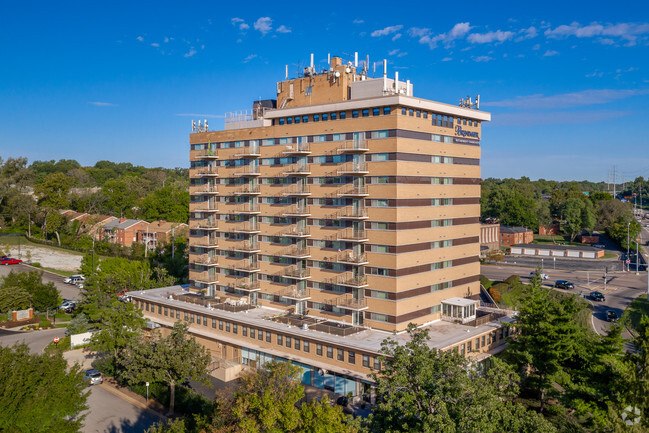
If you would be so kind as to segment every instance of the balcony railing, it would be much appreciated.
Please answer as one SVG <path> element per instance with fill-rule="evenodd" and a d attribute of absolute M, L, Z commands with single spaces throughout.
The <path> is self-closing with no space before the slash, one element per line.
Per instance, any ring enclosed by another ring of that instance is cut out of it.
<path fill-rule="evenodd" d="M 219 211 L 217 202 L 209 201 L 203 201 L 199 202 L 190 202 L 190 210 L 196 212 L 217 212 Z"/>
<path fill-rule="evenodd" d="M 307 196 L 311 195 L 310 188 L 306 185 L 304 185 L 300 183 L 298 183 L 282 191 L 282 195 L 285 196 Z"/>
<path fill-rule="evenodd" d="M 304 290 L 291 288 L 286 288 L 282 290 L 274 294 L 276 294 L 282 297 L 294 300 L 306 300 L 311 299 L 311 297 L 308 290 Z"/>
<path fill-rule="evenodd" d="M 359 208 L 347 207 L 340 210 L 336 213 L 337 218 L 344 219 L 368 219 L 368 214 L 366 208 L 363 207 Z"/>
<path fill-rule="evenodd" d="M 259 206 L 257 203 L 248 203 L 248 204 L 237 206 L 233 211 L 233 213 L 238 214 L 256 214 L 260 213 Z"/>
<path fill-rule="evenodd" d="M 336 284 L 343 285 L 353 287 L 358 287 L 358 288 L 367 286 L 367 279 L 366 275 L 355 275 L 347 273 L 346 274 L 340 275 L 336 277 Z"/>
<path fill-rule="evenodd" d="M 193 245 L 204 247 L 218 247 L 219 243 L 219 239 L 218 237 L 210 236 L 204 236 L 202 237 L 197 238 L 193 238 L 191 239 L 196 239 L 193 243 Z"/>
<path fill-rule="evenodd" d="M 310 257 L 310 252 L 309 248 L 300 247 L 296 246 L 292 246 L 281 251 L 279 255 L 282 256 L 297 258 L 305 258 Z"/>
<path fill-rule="evenodd" d="M 239 233 L 256 233 L 260 232 L 258 223 L 253 222 L 249 222 L 247 223 L 239 224 L 235 226 L 232 230 L 232 232 Z"/>
<path fill-rule="evenodd" d="M 360 265 L 368 263 L 367 257 L 367 253 L 356 254 L 351 251 L 346 251 L 338 254 L 335 259 L 336 262 L 353 264 Z"/>
<path fill-rule="evenodd" d="M 296 144 L 287 145 L 283 153 L 287 155 L 307 155 L 311 154 L 310 147 L 310 143 L 294 143 Z"/>
<path fill-rule="evenodd" d="M 234 155 L 237 157 L 252 158 L 260 157 L 261 155 L 258 146 L 248 146 L 250 147 L 239 148 L 238 152 Z"/>
<path fill-rule="evenodd" d="M 226 286 L 232 290 L 236 289 L 239 290 L 251 291 L 256 291 L 260 290 L 260 285 L 258 281 L 251 282 L 248 280 L 243 278 L 239 278 L 233 283 L 228 283 Z"/>
<path fill-rule="evenodd" d="M 336 233 L 337 240 L 342 241 L 363 242 L 368 240 L 366 230 L 362 229 L 355 230 L 353 229 L 344 230 L 344 231 Z"/>
<path fill-rule="evenodd" d="M 340 197 L 362 197 L 370 195 L 366 186 L 355 186 L 353 187 L 348 187 L 342 188 L 338 191 L 337 195 Z"/>
<path fill-rule="evenodd" d="M 210 265 L 208 266 L 218 265 L 218 256 L 211 256 L 207 255 L 203 254 L 205 255 L 197 255 L 194 257 L 190 257 L 190 262 L 197 264 L 204 265 Z"/>
<path fill-rule="evenodd" d="M 260 251 L 260 247 L 258 242 L 243 242 L 229 248 L 230 251 L 239 252 L 244 252 L 251 253 Z"/>
<path fill-rule="evenodd" d="M 213 230 L 218 229 L 218 220 L 191 220 L 190 219 L 189 224 L 190 229 Z"/>
<path fill-rule="evenodd" d="M 192 269 L 192 274 L 190 275 L 190 279 L 211 284 L 212 283 L 218 283 L 218 274 L 213 272 L 207 271 L 193 271 Z"/>
<path fill-rule="evenodd" d="M 359 140 L 348 140 L 343 142 L 338 148 L 338 152 L 343 153 L 363 153 L 369 151 L 368 143 L 363 139 Z"/>
<path fill-rule="evenodd" d="M 285 276 L 297 279 L 307 279 L 311 277 L 309 269 L 306 269 L 294 266 L 288 266 L 283 269 L 281 273 L 284 277 Z"/>
<path fill-rule="evenodd" d="M 364 175 L 369 173 L 367 165 L 365 161 L 355 161 L 357 162 L 352 162 L 344 164 L 338 168 L 338 174 L 359 175 Z"/>
<path fill-rule="evenodd" d="M 260 193 L 260 189 L 258 185 L 248 185 L 234 191 L 234 195 L 259 195 Z"/>
<path fill-rule="evenodd" d="M 218 190 L 216 185 L 211 185 L 205 184 L 203 185 L 190 185 L 190 194 L 196 195 L 203 194 L 218 194 Z"/>
<path fill-rule="evenodd" d="M 293 164 L 286 168 L 285 169 L 283 173 L 288 176 L 307 176 L 311 174 L 311 172 L 307 165 L 307 164 L 300 163 L 298 164 Z"/>
<path fill-rule="evenodd" d="M 219 158 L 217 150 L 209 150 L 203 149 L 205 150 L 199 150 L 195 151 L 195 155 L 197 158 L 208 159 L 217 159 Z"/>
<path fill-rule="evenodd" d="M 306 217 L 311 215 L 309 206 L 296 205 L 292 205 L 294 206 L 291 206 L 287 209 L 281 212 L 281 215 L 285 216 Z"/>
<path fill-rule="evenodd" d="M 326 300 L 325 303 L 341 308 L 358 311 L 364 310 L 368 308 L 366 298 L 356 299 L 349 295 L 344 295 L 338 297 L 334 299 Z"/>
<path fill-rule="evenodd" d="M 190 171 L 190 177 L 197 177 L 214 176 L 218 176 L 218 172 L 217 167 L 213 167 L 209 166 L 207 167 L 199 167 L 191 168 Z"/>
<path fill-rule="evenodd" d="M 244 260 L 240 260 L 232 266 L 232 269 L 240 271 L 253 272 L 255 272 L 260 271 L 259 262 L 260 261 L 256 260 L 251 261 L 243 259 Z"/>
<path fill-rule="evenodd" d="M 259 167 L 251 164 L 251 165 L 240 167 L 239 170 L 235 171 L 234 174 L 236 176 L 259 176 L 261 175 Z"/>
<path fill-rule="evenodd" d="M 279 233 L 279 236 L 297 237 L 301 238 L 304 237 L 308 237 L 310 236 L 310 232 L 308 228 L 304 227 L 302 227 L 290 226 Z"/>

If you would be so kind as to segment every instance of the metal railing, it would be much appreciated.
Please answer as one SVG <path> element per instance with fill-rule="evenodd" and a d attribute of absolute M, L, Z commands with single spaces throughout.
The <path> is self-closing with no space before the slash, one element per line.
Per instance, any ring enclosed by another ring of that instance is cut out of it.
<path fill-rule="evenodd" d="M 285 276 L 302 279 L 310 277 L 310 273 L 309 269 L 302 268 L 294 266 L 290 266 L 284 268 L 281 273 Z"/>
<path fill-rule="evenodd" d="M 304 227 L 291 226 L 283 230 L 279 235 L 281 236 L 285 236 L 304 237 L 310 236 L 310 231 L 308 228 Z"/>
<path fill-rule="evenodd" d="M 352 229 L 348 229 L 343 231 L 336 234 L 337 240 L 345 240 L 356 241 L 367 240 L 367 231 L 363 229 L 357 229 L 359 230 Z"/>
<path fill-rule="evenodd" d="M 369 151 L 368 144 L 365 139 L 360 139 L 358 140 L 347 140 L 343 142 L 338 148 L 338 152 L 365 152 Z"/>
<path fill-rule="evenodd" d="M 306 257 L 310 256 L 310 252 L 309 248 L 300 247 L 296 246 L 292 246 L 290 247 L 285 249 L 281 251 L 279 255 L 282 256 L 295 257 L 299 258 Z"/>
<path fill-rule="evenodd" d="M 286 189 L 282 191 L 281 195 L 309 195 L 311 194 L 309 186 L 299 183 L 293 185 Z"/>
<path fill-rule="evenodd" d="M 310 214 L 310 210 L 309 206 L 298 205 L 294 205 L 287 209 L 281 212 L 282 215 L 289 216 L 309 216 Z"/>
<path fill-rule="evenodd" d="M 363 219 L 368 218 L 368 213 L 365 207 L 356 208 L 352 207 L 347 207 L 338 211 L 335 215 L 339 218 L 354 218 Z"/>
<path fill-rule="evenodd" d="M 365 174 L 368 170 L 367 163 L 364 161 L 357 161 L 353 162 L 349 162 L 344 164 L 338 168 L 338 173 L 342 174 L 346 173 L 353 174 Z"/>
<path fill-rule="evenodd" d="M 204 150 L 199 150 L 195 151 L 195 153 L 196 157 L 203 158 L 218 158 L 218 152 L 217 150 L 207 149 L 202 149 Z"/>
<path fill-rule="evenodd" d="M 354 187 L 349 187 L 341 188 L 337 193 L 338 196 L 364 196 L 369 195 L 368 188 L 365 186 L 352 186 Z"/>
<path fill-rule="evenodd" d="M 230 251 L 236 251 L 249 252 L 256 251 L 260 250 L 259 243 L 257 242 L 243 242 L 229 248 Z"/>
<path fill-rule="evenodd" d="M 310 148 L 310 144 L 308 143 L 295 143 L 290 145 L 286 145 L 286 149 L 282 152 L 285 154 L 309 154 L 311 153 Z"/>

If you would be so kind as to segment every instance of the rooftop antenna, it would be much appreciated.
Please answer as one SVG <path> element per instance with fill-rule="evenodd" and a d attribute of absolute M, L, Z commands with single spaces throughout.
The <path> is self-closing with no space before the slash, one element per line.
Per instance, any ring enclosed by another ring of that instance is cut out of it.
<path fill-rule="evenodd" d="M 384 95 L 387 91 L 387 63 L 386 59 L 383 59 L 383 89 Z"/>
<path fill-rule="evenodd" d="M 192 132 L 196 132 L 196 123 L 193 119 L 192 122 Z"/>
<path fill-rule="evenodd" d="M 331 72 L 332 67 L 331 69 L 331 55 L 332 54 L 328 53 L 328 57 L 327 62 L 328 64 L 328 68 Z"/>
<path fill-rule="evenodd" d="M 311 53 L 310 60 L 310 68 L 313 69 L 314 65 L 314 55 L 315 54 Z"/>
<path fill-rule="evenodd" d="M 357 68 L 358 68 L 358 52 L 355 52 L 354 61 L 354 67 Z"/>
<path fill-rule="evenodd" d="M 288 80 L 288 64 L 286 64 L 285 69 L 285 79 Z"/>
<path fill-rule="evenodd" d="M 208 130 L 208 123 L 207 119 L 204 119 L 204 125 L 206 126 L 204 126 L 206 133 Z"/>
<path fill-rule="evenodd" d="M 369 55 L 366 55 L 366 60 L 364 69 L 364 73 L 366 76 L 369 71 Z"/>

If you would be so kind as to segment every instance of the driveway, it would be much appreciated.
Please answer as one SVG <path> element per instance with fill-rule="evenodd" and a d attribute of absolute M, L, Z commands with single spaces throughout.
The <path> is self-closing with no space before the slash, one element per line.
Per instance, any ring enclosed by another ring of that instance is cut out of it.
<path fill-rule="evenodd" d="M 0 277 L 8 275 L 11 271 L 18 272 L 28 272 L 36 270 L 43 272 L 42 280 L 44 283 L 53 282 L 55 286 L 61 293 L 61 297 L 65 299 L 80 299 L 81 296 L 80 291 L 76 286 L 63 283 L 64 277 L 38 268 L 23 264 L 17 264 L 19 265 L 0 266 Z"/>

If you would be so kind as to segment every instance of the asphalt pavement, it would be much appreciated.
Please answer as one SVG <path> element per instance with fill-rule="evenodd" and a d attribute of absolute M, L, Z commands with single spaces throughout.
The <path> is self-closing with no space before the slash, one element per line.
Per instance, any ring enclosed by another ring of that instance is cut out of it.
<path fill-rule="evenodd" d="M 74 285 L 63 283 L 64 277 L 54 273 L 50 272 L 25 264 L 0 266 L 0 277 L 8 275 L 11 271 L 18 272 L 28 272 L 36 270 L 44 272 L 42 279 L 44 283 L 53 282 L 56 287 L 60 292 L 63 299 L 80 299 L 81 297 L 80 290 Z"/>

